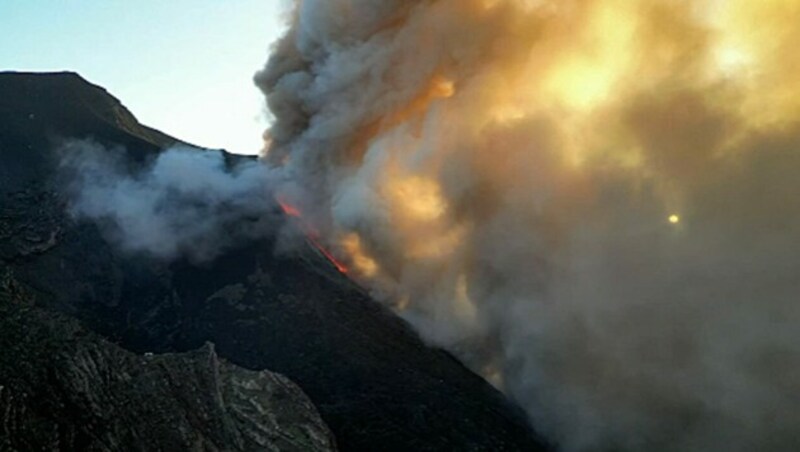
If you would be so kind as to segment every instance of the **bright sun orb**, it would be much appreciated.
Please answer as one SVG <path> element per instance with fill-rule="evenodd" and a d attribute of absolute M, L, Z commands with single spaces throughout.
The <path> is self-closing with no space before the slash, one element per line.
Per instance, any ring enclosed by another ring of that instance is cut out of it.
<path fill-rule="evenodd" d="M 672 224 L 678 224 L 681 220 L 678 214 L 673 214 L 668 217 L 668 221 Z"/>

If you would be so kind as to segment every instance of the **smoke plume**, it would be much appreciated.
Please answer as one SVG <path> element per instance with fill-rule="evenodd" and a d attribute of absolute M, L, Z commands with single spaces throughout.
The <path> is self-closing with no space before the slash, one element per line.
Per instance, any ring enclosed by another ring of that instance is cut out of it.
<path fill-rule="evenodd" d="M 242 159 L 228 167 L 222 152 L 179 146 L 166 150 L 145 165 L 134 165 L 124 149 L 108 149 L 92 141 L 69 141 L 60 150 L 62 167 L 71 201 L 70 210 L 75 217 L 90 219 L 97 222 L 108 239 L 124 251 L 143 254 L 165 260 L 186 257 L 198 262 L 213 258 L 226 249 L 246 239 L 258 238 L 275 231 L 277 213 L 269 195 L 271 172 L 259 161 Z"/>
<path fill-rule="evenodd" d="M 535 426 L 565 450 L 796 450 L 800 445 L 800 181 L 800 55 L 795 48 L 800 39 L 800 1 L 539 0 L 297 0 L 287 32 L 256 79 L 276 120 L 267 133 L 266 161 L 284 176 L 276 189 L 303 213 L 360 281 L 412 323 L 430 342 L 448 348 L 525 407 Z"/>

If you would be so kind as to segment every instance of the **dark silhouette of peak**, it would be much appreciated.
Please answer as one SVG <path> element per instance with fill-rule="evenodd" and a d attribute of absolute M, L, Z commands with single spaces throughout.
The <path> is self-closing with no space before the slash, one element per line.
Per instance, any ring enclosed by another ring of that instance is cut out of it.
<path fill-rule="evenodd" d="M 124 146 L 133 160 L 157 153 L 177 140 L 139 124 L 121 103 L 102 89 L 71 73 L 45 74 L 0 73 L 0 216 L 0 289 L 22 294 L 38 309 L 57 311 L 80 321 L 87 329 L 134 353 L 172 353 L 196 350 L 211 341 L 219 357 L 245 369 L 277 371 L 295 382 L 311 399 L 342 450 L 444 450 L 531 451 L 547 449 L 530 428 L 522 411 L 446 352 L 427 346 L 405 322 L 370 298 L 366 292 L 337 271 L 316 248 L 309 243 L 292 253 L 277 254 L 275 237 L 245 243 L 200 266 L 186 260 L 167 262 L 123 254 L 106 241 L 95 224 L 76 221 L 65 212 L 66 201 L 56 178 L 58 140 L 91 137 L 108 146 Z"/>
<path fill-rule="evenodd" d="M 22 72 L 1 72 L 0 77 L 0 95 L 3 101 L 0 105 L 5 116 L 16 116 L 11 113 L 22 113 L 17 124 L 17 131 L 40 132 L 37 126 L 44 127 L 54 133 L 67 134 L 71 136 L 94 135 L 101 139 L 114 140 L 124 139 L 119 133 L 125 134 L 160 148 L 174 144 L 177 140 L 158 131 L 141 125 L 134 116 L 123 104 L 104 89 L 87 81 L 75 72 L 32 73 Z M 26 128 L 25 119 L 29 122 Z"/>
<path fill-rule="evenodd" d="M 0 169 L 0 193 L 13 186 L 41 183 L 54 173 L 56 163 L 52 150 L 66 139 L 91 139 L 107 146 L 122 146 L 129 150 L 131 158 L 142 159 L 180 141 L 153 129 L 140 125 L 136 119 L 121 103 L 102 88 L 95 86 L 73 72 L 44 73 L 0 72 L 0 153 L 3 163 Z"/>

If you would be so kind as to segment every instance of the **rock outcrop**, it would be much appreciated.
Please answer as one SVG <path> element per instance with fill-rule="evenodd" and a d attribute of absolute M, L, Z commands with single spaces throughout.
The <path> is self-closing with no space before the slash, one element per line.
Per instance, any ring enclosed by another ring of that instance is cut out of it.
<path fill-rule="evenodd" d="M 285 377 L 271 372 L 246 370 L 221 360 L 210 343 L 187 354 L 135 355 L 83 329 L 76 321 L 32 307 L 22 291 L 16 290 L 10 275 L 5 275 L 0 300 L 0 408 L 0 450 L 82 450 L 105 451 L 136 450 L 327 451 L 335 449 L 333 437 L 310 401 L 297 386 Z"/>

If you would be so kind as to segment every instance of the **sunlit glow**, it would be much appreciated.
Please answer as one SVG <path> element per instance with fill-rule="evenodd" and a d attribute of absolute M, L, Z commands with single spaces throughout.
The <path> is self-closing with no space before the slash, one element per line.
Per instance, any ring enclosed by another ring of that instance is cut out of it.
<path fill-rule="evenodd" d="M 549 87 L 556 97 L 569 106 L 575 108 L 588 108 L 600 101 L 607 95 L 613 81 L 613 74 L 609 67 L 595 66 L 594 62 L 581 58 L 576 58 L 555 69 L 550 79 Z"/>
<path fill-rule="evenodd" d="M 494 120 L 501 124 L 508 124 L 525 118 L 526 114 L 522 108 L 514 105 L 499 105 L 492 109 L 492 113 Z"/>
<path fill-rule="evenodd" d="M 361 278 L 401 278 L 388 271 L 401 260 L 407 263 L 444 263 L 461 251 L 473 228 L 453 210 L 460 191 L 456 168 L 448 159 L 470 162 L 468 177 L 507 193 L 516 186 L 542 180 L 541 191 L 563 210 L 593 193 L 593 177 L 606 172 L 626 172 L 657 188 L 666 206 L 683 196 L 682 182 L 697 175 L 699 161 L 687 161 L 697 155 L 723 156 L 751 134 L 779 130 L 800 116 L 800 58 L 794 48 L 800 37 L 795 21 L 800 15 L 800 0 L 709 0 L 690 4 L 665 0 L 649 2 L 614 0 L 548 2 L 536 0 L 466 0 L 440 3 L 451 13 L 461 12 L 479 28 L 482 21 L 504 20 L 498 33 L 509 34 L 472 54 L 431 53 L 418 49 L 436 62 L 424 67 L 432 75 L 415 80 L 402 102 L 395 99 L 354 133 L 353 154 L 361 155 L 378 141 L 389 150 L 370 184 L 386 214 L 382 231 L 392 231 L 378 240 L 366 229 L 335 231 L 332 241 Z M 460 276 L 453 298 L 468 313 L 472 302 L 467 295 L 468 277 Z M 391 236 L 392 246 L 368 252 L 365 243 L 374 244 Z M 684 221 L 679 213 L 668 213 L 666 223 L 677 226 Z M 300 216 L 291 206 L 283 208 L 289 216 Z M 530 207 L 539 193 L 532 189 Z M 416 301 L 405 297 L 402 306 Z"/>
<path fill-rule="evenodd" d="M 452 97 L 455 93 L 455 86 L 453 81 L 448 79 L 441 76 L 435 76 L 431 83 L 430 96 L 437 98 L 445 98 Z"/>
<path fill-rule="evenodd" d="M 353 268 L 359 276 L 369 278 L 374 276 L 378 271 L 378 266 L 374 259 L 370 258 L 365 252 L 361 243 L 360 237 L 355 233 L 349 233 L 340 241 L 340 245 L 345 253 L 349 256 L 351 264 Z"/>
<path fill-rule="evenodd" d="M 459 246 L 467 232 L 465 227 L 461 226 L 455 226 L 448 230 L 442 231 L 436 230 L 428 231 L 417 240 L 410 240 L 406 250 L 405 255 L 410 258 L 420 258 L 424 259 L 441 258 L 449 256 Z"/>
<path fill-rule="evenodd" d="M 625 70 L 634 49 L 631 48 L 635 25 L 630 4 L 611 2 L 597 2 L 585 26 L 581 28 L 580 37 L 570 44 L 552 68 L 545 85 L 545 89 L 555 95 L 557 100 L 574 109 L 587 109 L 595 106 L 606 98 Z"/>
<path fill-rule="evenodd" d="M 426 222 L 434 221 L 442 215 L 446 209 L 446 205 L 440 191 L 440 188 L 434 180 L 418 176 L 411 176 L 404 178 L 400 178 L 389 189 L 392 197 L 402 215 L 415 221 Z"/>
<path fill-rule="evenodd" d="M 745 51 L 738 47 L 732 45 L 728 46 L 718 46 L 716 50 L 715 55 L 717 62 L 717 69 L 724 74 L 734 76 L 741 73 L 747 68 L 750 58 Z"/>

